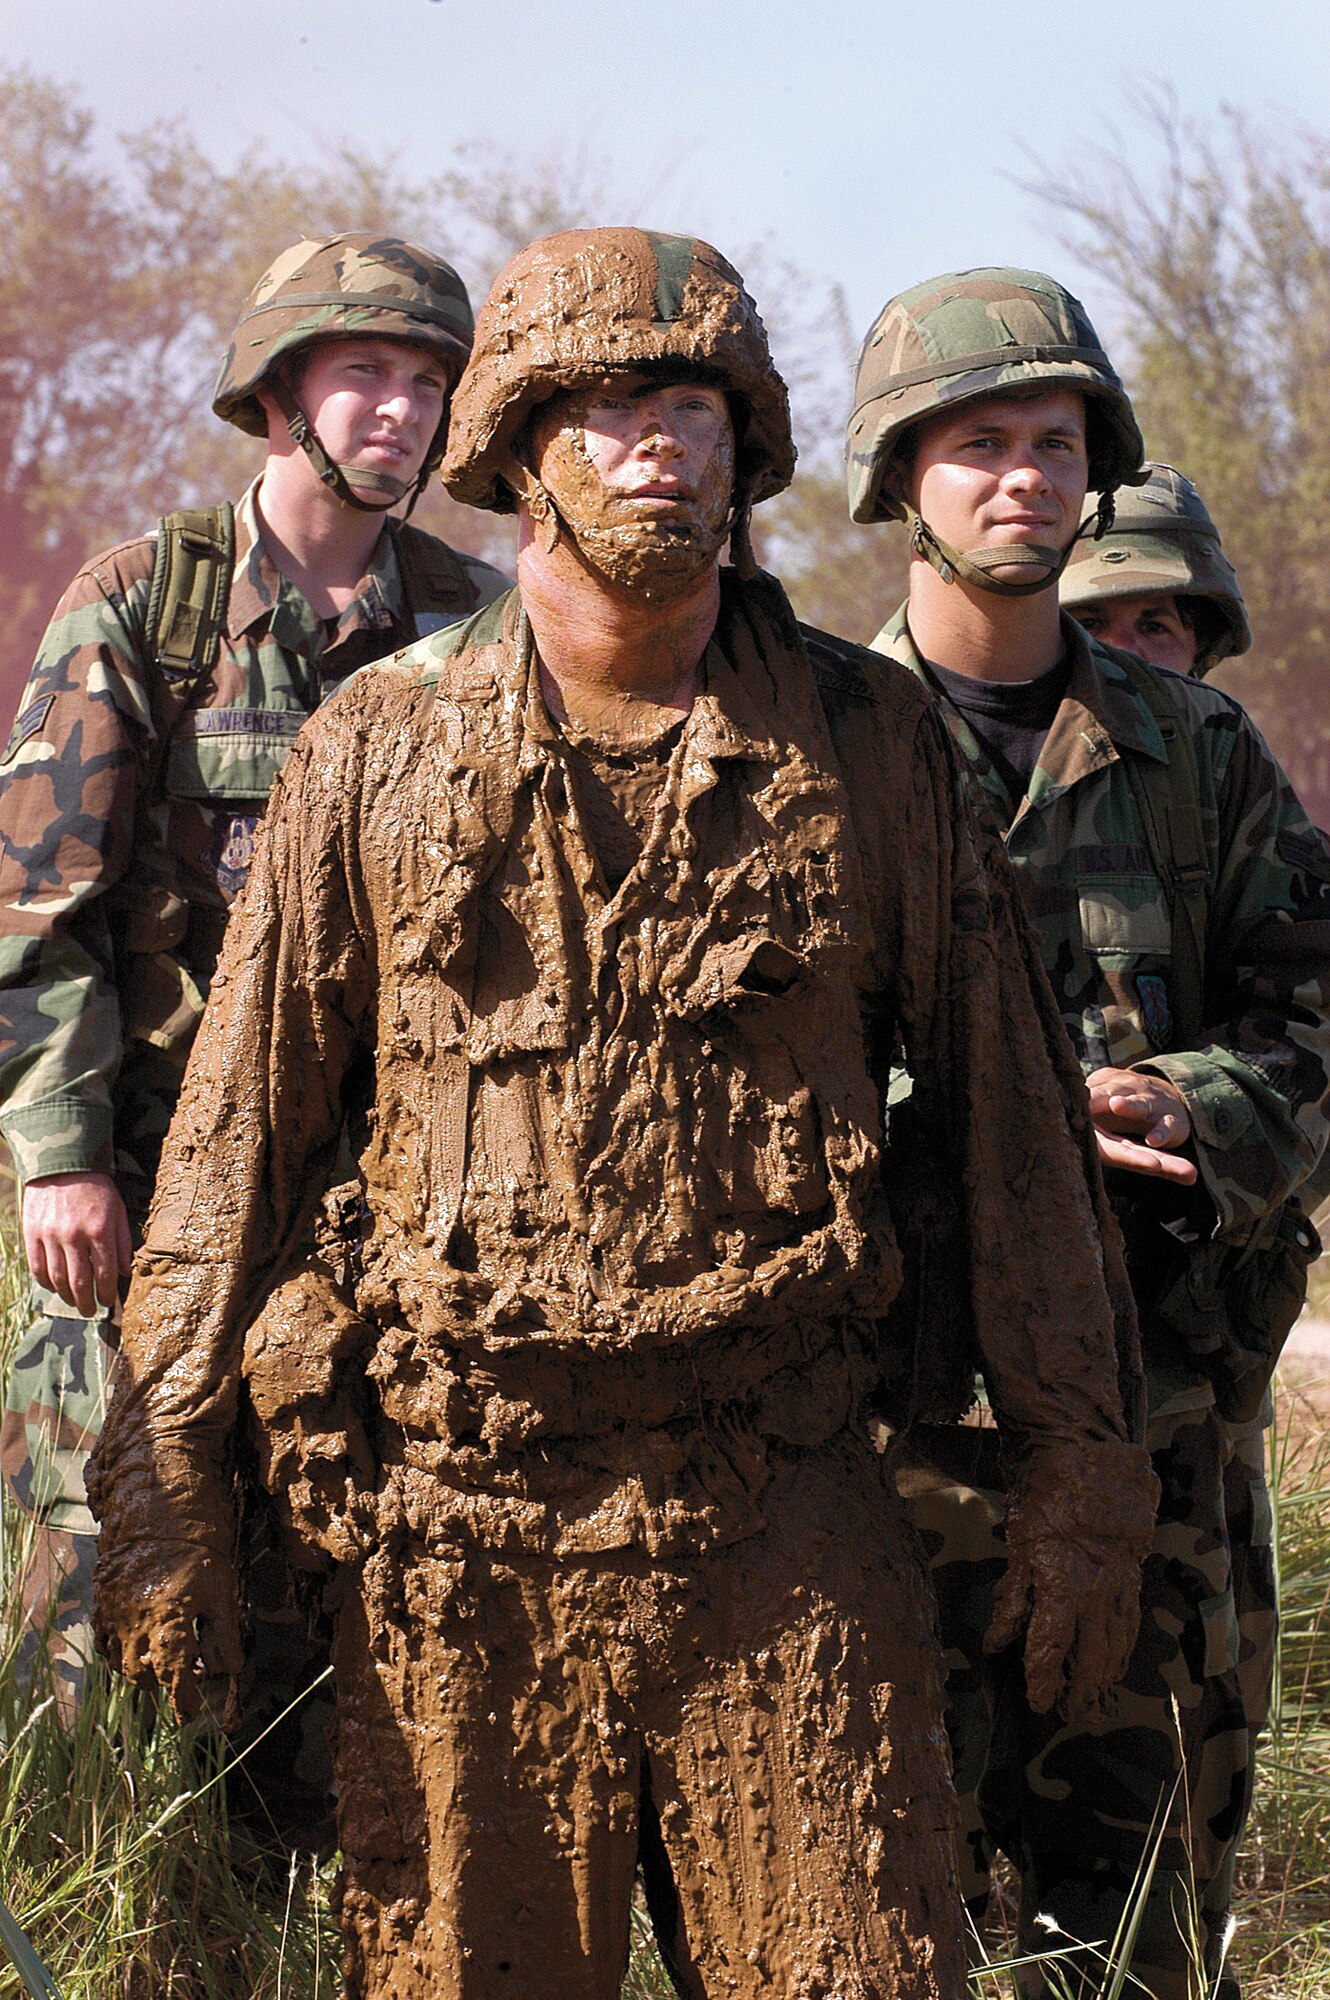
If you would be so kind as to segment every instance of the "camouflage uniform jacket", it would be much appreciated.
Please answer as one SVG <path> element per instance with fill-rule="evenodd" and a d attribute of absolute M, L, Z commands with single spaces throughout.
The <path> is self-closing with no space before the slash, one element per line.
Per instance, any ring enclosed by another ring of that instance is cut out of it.
<path fill-rule="evenodd" d="M 721 616 L 639 863 L 611 898 L 579 813 L 575 768 L 545 710 L 518 593 L 478 614 L 453 652 L 430 640 L 361 675 L 309 725 L 276 788 L 243 907 L 227 938 L 127 1305 L 117 1384 L 95 1475 L 108 1594 L 138 1539 L 207 1542 L 245 1376 L 271 1455 L 281 1427 L 319 1459 L 316 1539 L 346 1554 L 403 1533 L 448 1546 L 463 1529 L 560 1556 L 627 1545 L 696 1550 L 758 1531 L 774 1449 L 816 1448 L 848 1425 L 877 1369 L 881 1326 L 902 1274 L 882 1184 L 882 1097 L 890 1050 L 903 1038 L 965 1199 L 974 1319 L 1016 1465 L 1058 1464 L 1046 1477 L 1097 1521 L 1144 1462 L 1126 1441 L 1118 1368 L 1137 1351 L 1126 1279 L 1096 1232 L 1100 1186 L 1080 1087 L 999 844 L 976 826 L 961 768 L 935 710 L 907 676 L 856 648 L 800 632 L 771 581 L 745 586 L 726 573 Z M 357 1091 L 366 1113 L 359 1164 L 373 1227 L 344 1304 L 244 1332 L 300 1251 L 310 1206 Z M 985 1108 L 995 1088 L 1030 1110 L 1005 1124 Z"/>
<path fill-rule="evenodd" d="M 236 508 L 236 560 L 216 663 L 183 706 L 144 655 L 142 638 L 156 536 L 140 537 L 97 557 L 76 576 L 49 625 L 0 766 L 0 1123 L 22 1179 L 64 1171 L 113 1170 L 151 1180 L 151 1163 L 136 1155 L 132 1131 L 135 1093 L 172 1098 L 202 1007 L 228 908 L 243 885 L 267 794 L 309 712 L 353 670 L 488 602 L 509 586 L 501 572 L 430 540 L 432 610 L 417 619 L 407 607 L 394 528 L 381 537 L 363 581 L 331 633 L 297 588 L 277 569 L 260 535 L 253 487 Z"/>
<path fill-rule="evenodd" d="M 1210 877 L 1204 1015 L 1213 1028 L 1198 1050 L 1175 1047 L 1169 991 L 1171 916 L 1127 769 L 1127 759 L 1165 759 L 1161 730 L 1116 655 L 1063 616 L 1072 674 L 1024 800 L 1013 802 L 964 717 L 939 695 L 951 731 L 1006 837 L 1064 1022 L 1085 1071 L 1108 1065 L 1142 1069 L 1166 1077 L 1182 1091 L 1191 1117 L 1197 1163 L 1216 1227 L 1239 1237 L 1298 1188 L 1316 1164 L 1326 1143 L 1330 1086 L 1330 856 L 1264 741 L 1237 701 L 1207 683 L 1170 677 L 1170 686 L 1192 715 Z M 901 609 L 872 645 L 927 679 Z M 1157 1410 L 1164 1385 L 1156 1381 L 1151 1404 Z"/>

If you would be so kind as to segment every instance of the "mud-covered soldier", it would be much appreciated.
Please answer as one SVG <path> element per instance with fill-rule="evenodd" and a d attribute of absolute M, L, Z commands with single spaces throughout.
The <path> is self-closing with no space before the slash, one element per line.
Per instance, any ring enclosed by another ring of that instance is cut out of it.
<path fill-rule="evenodd" d="M 880 1178 L 885 1053 L 902 1037 L 964 1193 L 976 1317 L 1018 1476 L 1006 1631 L 1023 1628 L 1038 1698 L 1091 1702 L 1128 1646 L 1154 1488 L 1122 1415 L 1135 1345 L 1124 1272 L 1098 1249 L 1099 1187 L 1079 1080 L 990 834 L 980 849 L 958 760 L 927 694 L 890 662 L 802 629 L 748 554 L 748 510 L 789 481 L 793 459 L 786 394 L 739 276 L 706 244 L 615 228 L 537 242 L 497 279 L 454 405 L 445 479 L 458 499 L 520 515 L 519 590 L 472 621 L 362 675 L 313 721 L 282 776 L 204 1023 L 128 1304 L 116 1393 L 93 1475 L 103 1526 L 97 1623 L 111 1660 L 188 1711 L 239 1662 L 228 1462 L 242 1421 L 304 1561 L 330 1565 L 349 1990 L 375 2000 L 516 1993 L 613 2000 L 625 1968 L 637 1861 L 681 1993 L 961 1999 L 964 1976 L 936 1656 L 916 1548 L 860 1421 L 899 1268 Z M 306 1259 L 307 1191 L 321 1185 L 348 1105 L 361 1112 L 359 1168 L 372 1224 L 353 1270 Z M 983 1100 L 990 1082 L 1021 1110 L 1005 1120 Z"/>
<path fill-rule="evenodd" d="M 1132 1969 L 1157 2000 L 1213 1994 L 1225 1940 L 1233 1854 L 1246 1808 L 1269 1632 L 1269 1586 L 1255 1422 L 1278 1346 L 1297 1307 L 1314 1238 L 1295 1199 L 1325 1145 L 1327 1100 L 1330 873 L 1324 849 L 1258 732 L 1229 697 L 1100 644 L 1058 609 L 1057 579 L 1069 562 L 1100 579 L 1126 568 L 1111 530 L 1115 489 L 1143 478 L 1140 439 L 1127 398 L 1078 302 L 1039 273 L 981 269 L 919 286 L 887 305 L 863 347 L 847 447 L 851 512 L 860 522 L 904 518 L 912 535 L 908 601 L 873 643 L 932 688 L 1014 860 L 1065 1026 L 1086 1074 L 1100 1150 L 1126 1240 L 1142 1325 L 1153 1461 L 1164 1492 L 1144 1585 L 1141 1635 L 1109 1719 L 1079 1728 L 1031 1713 L 1014 1663 L 982 1654 L 988 1598 L 1002 1572 L 1000 1483 L 990 1431 L 965 1427 L 919 1428 L 903 1487 L 928 1542 L 951 1665 L 949 1714 L 962 1802 L 964 1887 L 981 1907 L 994 1840 L 1021 1868 L 1021 1941 L 1032 1947 L 1114 1938 L 1161 1814 L 1167 1817 Z M 1223 592 L 1184 590 L 1176 566 L 1169 576 L 1178 668 L 1246 643 L 1240 596 L 1226 563 Z M 1176 476 L 1160 472 L 1118 496 L 1130 524 L 1187 499 Z M 1098 1992 L 1103 1954 L 1060 1969 Z M 1087 487 L 1100 497 L 1082 528 Z"/>
<path fill-rule="evenodd" d="M 294 245 L 264 275 L 244 307 L 212 405 L 220 417 L 268 443 L 263 471 L 236 506 L 183 518 L 92 559 L 65 593 L 43 642 L 0 771 L 0 1122 L 18 1172 L 24 1243 L 35 1286 L 35 1317 L 12 1370 L 2 1440 L 7 1486 L 35 1525 L 26 1592 L 35 1629 L 55 1626 L 59 1674 L 73 1692 L 91 1642 L 87 1625 L 95 1529 L 84 1499 L 84 1461 L 101 1424 L 106 1356 L 118 1294 L 151 1194 L 158 1158 L 230 905 L 243 884 L 268 790 L 307 714 L 353 670 L 490 601 L 508 580 L 388 515 L 417 492 L 443 454 L 449 395 L 468 353 L 473 321 L 464 286 L 448 265 L 394 238 L 357 234 Z"/>

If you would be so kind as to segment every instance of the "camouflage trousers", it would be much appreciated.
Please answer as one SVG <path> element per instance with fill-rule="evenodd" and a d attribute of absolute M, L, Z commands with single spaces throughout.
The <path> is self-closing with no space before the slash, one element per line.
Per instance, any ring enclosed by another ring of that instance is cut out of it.
<path fill-rule="evenodd" d="M 97 1529 L 86 1499 L 85 1474 L 88 1457 L 102 1430 L 114 1330 L 110 1314 L 87 1320 L 72 1315 L 61 1300 L 33 1285 L 31 1318 L 10 1369 L 0 1427 L 0 1467 L 11 1502 L 6 1523 L 6 1582 L 21 1601 L 22 1633 L 18 1650 L 21 1668 L 29 1675 L 38 1650 L 45 1649 L 60 1702 L 68 1713 L 77 1704 L 92 1654 L 91 1593 Z"/>
<path fill-rule="evenodd" d="M 1005 1852 L 1020 1874 L 1018 1944 L 1022 1951 L 1047 1952 L 1080 1943 L 1093 1948 L 1060 1961 L 1061 1977 L 1076 1997 L 1100 1992 L 1105 1951 L 1130 1908 L 1140 1907 L 1131 1971 L 1155 2000 L 1237 2000 L 1237 1979 L 1223 1964 L 1235 1860 L 1252 1794 L 1256 1745 L 1271 1698 L 1277 1614 L 1263 1427 L 1230 1427 L 1209 1407 L 1153 1418 L 1148 1441 L 1163 1493 L 1154 1542 L 1144 1570 L 1141 1631 L 1111 1716 L 1090 1727 L 1034 1715 L 1027 1706 L 1018 1647 L 991 1658 L 981 1648 L 1006 1554 L 994 1432 L 961 1426 L 918 1431 L 898 1480 L 930 1561 L 948 1670 L 947 1720 L 961 1810 L 959 1855 L 962 1889 L 977 1925 L 982 1925 L 995 1851 Z M 1022 1973 L 1022 1992 L 1034 1997 L 1050 1991 L 1040 1967 Z M 1157 1849 L 1154 1875 L 1145 1897 L 1133 1894 L 1142 1866 Z"/>

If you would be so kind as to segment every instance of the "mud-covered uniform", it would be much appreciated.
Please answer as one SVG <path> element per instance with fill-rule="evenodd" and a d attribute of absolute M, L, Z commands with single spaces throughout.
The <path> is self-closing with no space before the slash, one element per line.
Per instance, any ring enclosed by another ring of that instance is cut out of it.
<path fill-rule="evenodd" d="M 352 600 L 334 623 L 323 620 L 275 565 L 260 535 L 252 487 L 235 509 L 236 559 L 214 667 L 193 690 L 177 692 L 145 656 L 144 633 L 156 538 L 140 537 L 93 559 L 68 588 L 45 636 L 0 768 L 0 1122 L 21 1182 L 59 1172 L 113 1173 L 138 1240 L 161 1150 L 231 904 L 244 883 L 268 792 L 308 714 L 354 670 L 487 603 L 508 586 L 502 574 L 413 529 L 387 529 Z M 110 1316 L 86 1321 L 53 1293 L 37 1291 L 34 1320 L 11 1370 L 3 1433 L 3 1473 L 13 1496 L 42 1526 L 27 1584 L 36 1623 L 54 1587 L 62 1673 L 76 1685 L 85 1652 L 95 1528 L 86 1506 L 83 1465 L 101 1424 Z"/>
<path fill-rule="evenodd" d="M 456 651 L 442 637 L 360 677 L 313 721 L 281 777 L 183 1094 L 128 1304 L 115 1395 L 91 1482 L 103 1525 L 97 1625 L 112 1660 L 149 1683 L 182 1621 L 216 1620 L 230 1552 L 228 1463 L 246 1425 L 306 1563 L 332 1563 L 349 1991 L 376 2000 L 557 1992 L 613 2000 L 625 1968 L 632 1871 L 641 1851 L 659 1931 L 685 1994 L 961 1997 L 964 1981 L 937 1659 L 913 1539 L 857 1416 L 884 1363 L 882 1321 L 901 1276 L 881 1175 L 882 1098 L 890 1050 L 903 1039 L 965 1195 L 975 1324 L 1023 1494 L 1091 1539 L 1121 1507 L 1145 1539 L 1150 1509 L 1145 1453 L 1126 1442 L 1118 1371 L 1135 1342 L 1123 1273 L 1099 1254 L 1093 1146 L 1077 1077 L 1013 906 L 999 844 L 987 873 L 946 730 L 910 678 L 855 648 L 800 634 L 777 587 L 723 576 L 722 612 L 636 863 L 611 897 L 578 795 L 583 758 L 548 719 L 517 593 L 475 619 Z M 360 1119 L 367 1230 L 340 1289 L 301 1249 L 349 1104 Z M 1016 1121 L 992 1115 L 994 1091 L 1023 1105 Z M 963 1400 L 971 1354 L 949 1358 Z"/>
<path fill-rule="evenodd" d="M 1186 1895 L 1194 1880 L 1212 1988 L 1224 1934 L 1235 1855 L 1251 1793 L 1256 1738 L 1268 1712 L 1276 1607 L 1261 1422 L 1230 1423 L 1217 1411 L 1215 1379 L 1155 1308 L 1167 1227 L 1203 1251 L 1217 1230 L 1237 1243 L 1303 1183 L 1325 1145 L 1330 1057 L 1330 859 L 1269 750 L 1238 704 L 1213 687 L 1168 676 L 1169 694 L 1192 723 L 1208 871 L 1203 1045 L 1177 1047 L 1170 900 L 1158 875 L 1129 761 L 1166 759 L 1163 734 L 1121 658 L 1063 617 L 1070 677 L 1023 799 L 1013 798 L 969 722 L 943 697 L 942 711 L 1006 837 L 1066 1028 L 1086 1071 L 1110 1065 L 1160 1074 L 1181 1089 L 1190 1115 L 1200 1188 L 1179 1193 L 1121 1172 L 1108 1177 L 1133 1259 L 1150 1405 L 1149 1441 L 1163 1493 L 1153 1552 L 1145 1567 L 1142 1632 L 1113 1717 L 1089 1729 L 1030 1715 L 1009 1662 L 986 1663 L 981 1645 L 1003 1560 L 1001 1488 L 991 1431 L 920 1432 L 903 1488 L 929 1547 L 949 1661 L 949 1713 L 963 1813 L 962 1887 L 982 1907 L 993 1839 L 1019 1864 L 1027 1942 L 1046 1950 L 1051 1934 L 1029 1927 L 1037 1910 L 1083 1941 L 1111 1939 L 1161 1809 L 1169 1820 L 1131 1969 L 1162 2000 L 1203 1989 L 1188 1963 Z M 927 677 L 900 611 L 873 646 Z M 1184 1751 L 1187 1784 L 1173 1795 Z"/>

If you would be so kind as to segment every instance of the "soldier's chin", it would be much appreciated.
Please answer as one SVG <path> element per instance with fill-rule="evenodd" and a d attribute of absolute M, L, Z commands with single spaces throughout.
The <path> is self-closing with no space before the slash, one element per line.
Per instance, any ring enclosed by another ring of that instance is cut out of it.
<path fill-rule="evenodd" d="M 641 520 L 609 528 L 582 527 L 575 531 L 576 544 L 586 565 L 610 585 L 648 595 L 660 595 L 681 591 L 700 579 L 716 565 L 725 541 L 725 530 L 697 523 Z"/>

